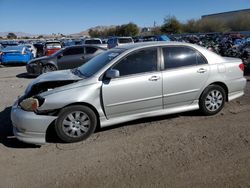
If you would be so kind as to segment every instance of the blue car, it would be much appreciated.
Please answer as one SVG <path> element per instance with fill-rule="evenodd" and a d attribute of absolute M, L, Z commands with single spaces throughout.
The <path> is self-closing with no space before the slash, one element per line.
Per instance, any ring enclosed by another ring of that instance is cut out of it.
<path fill-rule="evenodd" d="M 2 61 L 2 59 L 1 61 L 3 47 L 0 43 L 0 65 Z"/>
<path fill-rule="evenodd" d="M 25 46 L 8 46 L 2 50 L 1 58 L 2 64 L 12 64 L 25 63 L 25 64 L 32 59 L 33 59 L 33 55 L 31 51 Z"/>

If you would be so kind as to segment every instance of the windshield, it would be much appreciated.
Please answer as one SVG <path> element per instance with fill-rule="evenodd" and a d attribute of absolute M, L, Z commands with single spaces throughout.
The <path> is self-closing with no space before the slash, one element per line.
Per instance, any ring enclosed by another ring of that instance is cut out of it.
<path fill-rule="evenodd" d="M 82 75 L 86 77 L 90 77 L 96 73 L 106 65 L 112 60 L 126 50 L 124 49 L 114 49 L 106 52 L 102 53 L 99 55 L 95 57 L 83 65 L 78 68 Z"/>
<path fill-rule="evenodd" d="M 60 48 L 61 48 L 61 44 L 59 43 L 47 43 L 46 46 L 47 49 Z"/>

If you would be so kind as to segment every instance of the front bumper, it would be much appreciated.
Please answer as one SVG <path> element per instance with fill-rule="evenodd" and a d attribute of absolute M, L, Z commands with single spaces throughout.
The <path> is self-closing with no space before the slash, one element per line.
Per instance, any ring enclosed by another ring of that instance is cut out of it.
<path fill-rule="evenodd" d="M 40 64 L 32 63 L 30 63 L 26 65 L 26 69 L 28 74 L 31 75 L 37 76 L 41 74 L 41 68 L 42 68 Z"/>
<path fill-rule="evenodd" d="M 46 143 L 46 133 L 48 126 L 58 117 L 52 116 L 42 115 L 38 115 L 33 112 L 28 112 L 23 110 L 19 107 L 17 106 L 17 102 L 12 106 L 11 115 L 11 119 L 13 127 L 13 132 L 17 139 L 24 142 L 29 143 L 41 145 Z"/>

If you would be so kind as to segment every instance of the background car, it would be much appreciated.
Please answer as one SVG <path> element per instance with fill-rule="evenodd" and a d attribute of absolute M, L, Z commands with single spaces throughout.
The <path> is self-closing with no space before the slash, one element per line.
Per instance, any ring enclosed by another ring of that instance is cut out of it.
<path fill-rule="evenodd" d="M 7 46 L 7 47 L 3 49 L 2 54 L 2 64 L 6 64 L 21 63 L 26 63 L 32 59 L 33 59 L 33 55 L 31 51 L 25 46 Z"/>
<path fill-rule="evenodd" d="M 36 56 L 36 57 L 40 57 L 44 55 L 44 44 L 40 42 L 41 43 L 35 43 L 33 44 L 37 51 Z"/>
<path fill-rule="evenodd" d="M 33 57 L 36 58 L 37 56 L 37 51 L 36 47 L 32 44 L 24 44 L 24 46 L 25 46 L 33 53 Z"/>
<path fill-rule="evenodd" d="M 97 45 L 104 48 L 107 48 L 107 44 L 103 43 L 103 41 L 99 38 L 88 38 L 90 39 L 86 39 L 82 42 L 85 44 L 93 45 Z"/>
<path fill-rule="evenodd" d="M 1 65 L 1 61 L 2 51 L 4 47 L 0 44 L 0 63 Z"/>
<path fill-rule="evenodd" d="M 44 54 L 45 56 L 49 56 L 56 52 L 62 48 L 61 42 L 59 41 L 49 41 L 45 43 L 44 46 Z"/>
<path fill-rule="evenodd" d="M 108 49 L 113 48 L 117 46 L 128 44 L 134 43 L 133 39 L 131 38 L 133 37 L 111 37 L 113 38 L 109 38 L 107 42 L 107 45 Z"/>
<path fill-rule="evenodd" d="M 83 64 L 92 58 L 106 50 L 105 48 L 102 48 L 98 46 L 88 45 L 82 45 L 80 46 L 72 46 L 64 48 L 58 51 L 50 56 L 47 56 L 31 60 L 26 66 L 27 72 L 31 75 L 38 75 L 44 73 L 53 71 L 58 70 L 70 69 L 81 66 Z"/>

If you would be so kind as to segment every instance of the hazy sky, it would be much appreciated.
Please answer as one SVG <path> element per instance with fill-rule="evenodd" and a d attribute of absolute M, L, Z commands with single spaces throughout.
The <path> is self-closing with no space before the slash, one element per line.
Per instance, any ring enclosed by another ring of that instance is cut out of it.
<path fill-rule="evenodd" d="M 36 34 L 43 34 L 60 33 L 67 34 L 76 33 L 98 25 L 113 25 L 124 24 L 132 21 L 140 26 L 152 26 L 155 20 L 158 25 L 162 24 L 164 17 L 168 15 L 174 15 L 183 22 L 192 18 L 200 18 L 202 15 L 234 10 L 250 8 L 250 0 L 169 0 L 145 0 L 143 1 L 135 0 L 71 0 L 0 0 L 0 32 L 18 31 Z"/>

